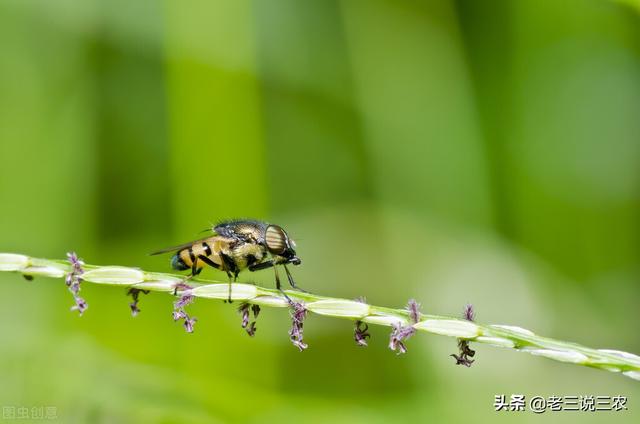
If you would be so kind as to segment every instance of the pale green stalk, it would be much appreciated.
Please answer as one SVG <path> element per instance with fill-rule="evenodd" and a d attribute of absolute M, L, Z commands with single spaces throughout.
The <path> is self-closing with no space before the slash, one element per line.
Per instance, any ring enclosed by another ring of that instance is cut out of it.
<path fill-rule="evenodd" d="M 362 321 L 366 323 L 390 326 L 399 324 L 428 332 L 520 351 L 557 360 L 621 373 L 636 380 L 640 380 L 640 356 L 621 351 L 589 348 L 573 343 L 544 337 L 519 327 L 503 325 L 483 325 L 460 318 L 421 314 L 417 323 L 412 323 L 407 310 L 376 306 L 357 301 L 316 295 L 287 289 L 286 294 L 295 301 L 302 302 L 307 310 L 317 314 Z M 134 268 L 115 266 L 103 266 L 83 265 L 82 282 L 119 286 L 154 291 L 173 293 L 177 284 L 184 280 L 184 276 L 164 273 L 147 272 Z M 68 261 L 40 259 L 16 254 L 0 253 L 0 271 L 18 272 L 26 276 L 40 276 L 63 278 L 72 269 Z M 232 288 L 232 299 L 257 305 L 283 308 L 291 306 L 282 292 L 249 284 L 233 283 Z M 190 293 L 199 298 L 228 299 L 228 283 L 194 278 L 189 281 Z"/>

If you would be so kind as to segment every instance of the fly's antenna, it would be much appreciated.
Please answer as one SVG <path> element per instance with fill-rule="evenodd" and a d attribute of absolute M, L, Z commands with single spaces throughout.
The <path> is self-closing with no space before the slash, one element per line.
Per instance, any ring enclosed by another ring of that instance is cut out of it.
<path fill-rule="evenodd" d="M 206 228 L 202 230 L 197 234 L 199 234 L 207 232 L 214 232 L 214 229 L 217 224 L 215 224 L 211 222 L 209 222 L 209 227 Z"/>

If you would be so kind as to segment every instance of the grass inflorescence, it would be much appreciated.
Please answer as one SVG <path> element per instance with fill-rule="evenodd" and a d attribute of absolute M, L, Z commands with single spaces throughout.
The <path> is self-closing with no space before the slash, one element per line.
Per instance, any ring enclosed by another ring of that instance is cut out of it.
<path fill-rule="evenodd" d="M 573 343 L 540 336 L 529 330 L 514 326 L 500 325 L 483 325 L 475 322 L 475 309 L 470 305 L 466 305 L 461 318 L 427 314 L 419 311 L 420 305 L 414 300 L 410 300 L 406 308 L 397 309 L 370 305 L 362 298 L 351 300 L 317 295 L 294 290 L 280 291 L 250 284 L 232 283 L 231 299 L 241 302 L 239 310 L 242 317 L 241 327 L 252 337 L 256 331 L 256 319 L 261 307 L 289 308 L 292 324 L 289 333 L 290 340 L 301 352 L 310 346 L 303 340 L 303 323 L 310 313 L 352 320 L 354 324 L 354 341 L 360 346 L 367 346 L 369 324 L 393 327 L 390 336 L 389 347 L 398 353 L 407 352 L 406 341 L 419 331 L 457 338 L 459 353 L 453 355 L 456 364 L 470 366 L 474 361 L 475 351 L 470 348 L 470 343 L 478 343 L 507 348 L 551 359 L 620 373 L 633 379 L 640 380 L 640 356 L 622 351 L 590 348 Z M 140 293 L 163 292 L 174 296 L 173 320 L 182 320 L 186 331 L 193 332 L 196 319 L 188 314 L 184 309 L 197 298 L 204 298 L 226 300 L 229 295 L 229 283 L 225 282 L 193 278 L 186 285 L 183 276 L 164 273 L 148 272 L 135 268 L 115 266 L 98 266 L 84 264 L 75 254 L 70 253 L 67 260 L 50 260 L 9 253 L 0 253 L 0 271 L 19 272 L 29 280 L 40 276 L 64 279 L 76 302 L 72 308 L 82 314 L 87 308 L 87 302 L 78 296 L 81 282 L 126 287 L 133 300 L 130 306 L 133 317 L 140 312 L 138 305 Z M 255 319 L 250 322 L 250 311 Z"/>

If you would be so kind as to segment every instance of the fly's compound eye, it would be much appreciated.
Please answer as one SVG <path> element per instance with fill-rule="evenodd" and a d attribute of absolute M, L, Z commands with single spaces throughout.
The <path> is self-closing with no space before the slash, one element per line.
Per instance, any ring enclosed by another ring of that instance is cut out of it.
<path fill-rule="evenodd" d="M 287 242 L 287 236 L 283 229 L 279 226 L 271 225 L 266 229 L 265 239 L 266 245 L 270 252 L 278 255 L 282 254 L 286 251 L 288 247 Z"/>

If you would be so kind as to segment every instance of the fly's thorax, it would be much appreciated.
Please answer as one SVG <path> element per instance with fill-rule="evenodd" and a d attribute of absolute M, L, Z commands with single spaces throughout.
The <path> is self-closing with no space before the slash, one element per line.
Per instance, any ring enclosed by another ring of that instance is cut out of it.
<path fill-rule="evenodd" d="M 275 263 L 287 263 L 297 265 L 301 263 L 300 259 L 296 256 L 296 247 L 294 242 L 282 227 L 257 220 L 233 220 L 219 223 L 214 228 L 214 232 L 220 237 L 231 241 L 231 250 L 239 253 L 232 255 L 239 261 L 239 265 L 259 263 L 265 259 L 267 254 L 273 257 Z M 244 248 L 257 250 L 255 252 L 246 254 L 242 252 Z M 255 247 L 244 247 L 245 244 L 254 246 L 256 245 L 260 246 L 264 249 L 259 251 Z"/>
<path fill-rule="evenodd" d="M 261 221 L 253 220 L 237 220 L 233 221 L 222 222 L 214 227 L 214 231 L 218 234 L 222 236 L 247 242 L 262 243 L 264 239 L 264 234 L 268 226 L 269 225 Z"/>
<path fill-rule="evenodd" d="M 231 256 L 239 270 L 245 269 L 250 266 L 256 264 L 263 262 L 267 257 L 267 249 L 262 244 L 248 243 L 239 243 L 232 250 L 232 254 Z"/>

